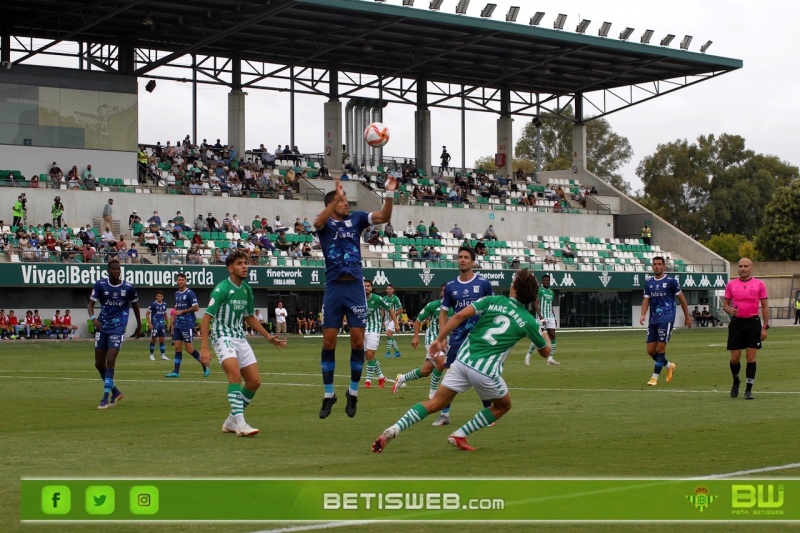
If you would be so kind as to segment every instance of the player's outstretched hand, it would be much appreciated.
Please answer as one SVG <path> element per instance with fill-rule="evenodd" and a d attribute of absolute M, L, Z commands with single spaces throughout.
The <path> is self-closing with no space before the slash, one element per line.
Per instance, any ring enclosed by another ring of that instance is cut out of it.
<path fill-rule="evenodd" d="M 388 177 L 385 181 L 384 185 L 385 191 L 391 192 L 396 190 L 397 186 L 397 180 L 393 177 Z"/>
<path fill-rule="evenodd" d="M 134 333 L 131 337 L 132 338 L 135 340 L 137 340 L 142 337 L 141 327 L 138 327 Z"/>
<path fill-rule="evenodd" d="M 274 336 L 269 342 L 274 346 L 280 350 L 287 347 L 288 341 L 287 343 L 287 339 L 281 339 L 276 336 Z"/>
<path fill-rule="evenodd" d="M 416 335 L 412 338 L 411 344 L 414 349 L 417 349 L 419 342 L 418 336 Z"/>

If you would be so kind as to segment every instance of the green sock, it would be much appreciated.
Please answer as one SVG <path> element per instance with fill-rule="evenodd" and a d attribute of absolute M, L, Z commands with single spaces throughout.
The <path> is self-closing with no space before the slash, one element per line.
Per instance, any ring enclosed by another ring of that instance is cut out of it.
<path fill-rule="evenodd" d="M 374 376 L 375 376 L 379 379 L 383 378 L 384 377 L 379 361 L 375 359 L 375 360 L 371 361 L 374 363 Z"/>
<path fill-rule="evenodd" d="M 244 411 L 250 404 L 255 394 L 255 392 L 248 389 L 242 386 L 240 390 L 242 396 L 243 406 Z"/>
<path fill-rule="evenodd" d="M 479 412 L 469 421 L 458 430 L 463 432 L 464 436 L 467 436 L 476 431 L 490 425 L 496 421 L 496 417 L 494 416 L 489 408 L 485 408 Z"/>
<path fill-rule="evenodd" d="M 420 368 L 417 368 L 403 375 L 403 381 L 406 382 L 416 380 L 421 378 L 421 372 Z"/>
<path fill-rule="evenodd" d="M 556 342 L 554 339 L 551 343 L 551 350 L 550 357 L 554 357 L 554 356 L 556 352 Z"/>
<path fill-rule="evenodd" d="M 231 416 L 241 415 L 244 409 L 243 404 L 243 397 L 240 385 L 238 384 L 228 384 L 228 400 L 231 407 Z"/>
<path fill-rule="evenodd" d="M 377 361 L 373 359 L 374 360 L 371 360 L 367 361 L 367 366 L 366 379 L 369 380 L 373 378 L 375 374 L 375 365 Z"/>
<path fill-rule="evenodd" d="M 418 403 L 413 406 L 402 418 L 397 421 L 395 425 L 402 431 L 409 428 L 412 425 L 424 419 L 430 413 L 423 407 L 421 403 Z"/>
<path fill-rule="evenodd" d="M 442 378 L 443 372 L 438 370 L 439 369 L 434 369 L 431 374 L 430 387 L 431 391 L 436 391 Z"/>

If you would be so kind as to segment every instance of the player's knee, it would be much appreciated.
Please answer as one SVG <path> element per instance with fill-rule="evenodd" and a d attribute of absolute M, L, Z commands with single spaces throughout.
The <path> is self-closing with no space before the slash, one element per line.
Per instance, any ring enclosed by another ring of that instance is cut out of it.
<path fill-rule="evenodd" d="M 254 392 L 261 386 L 261 382 L 260 377 L 257 377 L 251 380 L 245 380 L 245 388 L 246 388 L 251 391 Z"/>

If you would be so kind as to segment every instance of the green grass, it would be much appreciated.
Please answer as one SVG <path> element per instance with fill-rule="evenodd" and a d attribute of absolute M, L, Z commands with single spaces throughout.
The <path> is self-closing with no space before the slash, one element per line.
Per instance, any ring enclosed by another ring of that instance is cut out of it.
<path fill-rule="evenodd" d="M 473 391 L 458 397 L 453 406 L 453 426 L 432 428 L 433 415 L 402 434 L 380 456 L 370 453 L 371 441 L 416 403 L 427 397 L 427 380 L 412 382 L 395 396 L 387 389 L 361 390 L 358 414 L 353 420 L 344 414 L 344 390 L 349 381 L 347 340 L 340 339 L 336 386 L 340 400 L 327 420 L 317 418 L 322 394 L 319 366 L 320 339 L 291 338 L 289 349 L 279 352 L 261 340 L 253 340 L 264 382 L 246 416 L 262 433 L 254 439 L 242 439 L 219 432 L 228 409 L 224 376 L 215 362 L 211 376 L 203 380 L 198 362 L 185 359 L 180 380 L 163 379 L 173 364 L 148 360 L 147 341 L 126 341 L 117 364 L 117 383 L 126 395 L 120 406 L 108 411 L 96 410 L 103 386 L 93 366 L 93 348 L 89 342 L 69 341 L 52 342 L 8 341 L 0 343 L 0 530 L 38 531 L 99 530 L 104 526 L 48 525 L 19 526 L 19 478 L 24 477 L 420 477 L 695 477 L 797 463 L 800 392 L 797 383 L 800 366 L 792 328 L 773 328 L 764 349 L 760 352 L 754 402 L 729 399 L 730 377 L 723 327 L 676 332 L 667 354 L 679 366 L 673 382 L 646 387 L 653 365 L 644 352 L 644 332 L 558 333 L 558 366 L 548 366 L 538 357 L 529 368 L 522 361 L 527 344 L 520 343 L 509 358 L 503 375 L 512 391 L 513 410 L 496 425 L 469 437 L 478 450 L 470 455 L 447 446 L 446 436 L 481 408 Z M 422 363 L 422 352 L 411 349 L 409 336 L 400 337 L 401 359 L 378 357 L 388 378 Z M 281 528 L 288 525 L 158 524 L 158 531 L 250 531 Z M 621 524 L 549 525 L 545 527 L 573 531 L 619 531 Z M 463 524 L 403 524 L 403 531 L 464 531 Z M 753 531 L 756 525 L 701 525 L 683 527 L 698 531 Z M 625 530 L 676 531 L 676 525 L 625 525 Z M 533 529 L 532 525 L 492 524 L 495 533 Z M 799 477 L 800 469 L 775 471 L 761 476 Z M 114 525 L 116 531 L 139 531 L 143 525 Z M 377 526 L 347 526 L 346 531 L 372 531 Z"/>

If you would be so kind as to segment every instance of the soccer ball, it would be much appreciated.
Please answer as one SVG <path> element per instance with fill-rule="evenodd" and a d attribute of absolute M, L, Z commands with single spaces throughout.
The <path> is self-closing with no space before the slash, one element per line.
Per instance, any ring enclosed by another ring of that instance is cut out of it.
<path fill-rule="evenodd" d="M 381 123 L 376 122 L 370 124 L 366 129 L 364 133 L 364 141 L 370 146 L 374 148 L 378 148 L 382 147 L 388 143 L 390 136 L 388 127 Z"/>

